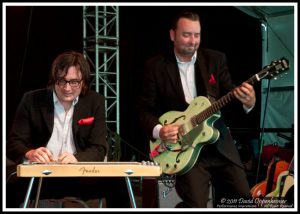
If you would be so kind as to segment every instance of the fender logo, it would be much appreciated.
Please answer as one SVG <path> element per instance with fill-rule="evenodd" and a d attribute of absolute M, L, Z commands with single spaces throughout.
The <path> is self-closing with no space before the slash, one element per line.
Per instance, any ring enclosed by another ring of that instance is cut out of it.
<path fill-rule="evenodd" d="M 82 175 L 89 174 L 99 174 L 100 172 L 100 170 L 98 169 L 96 169 L 95 165 L 93 168 L 89 168 L 83 167 L 79 169 L 79 172 L 83 173 L 82 174 Z"/>

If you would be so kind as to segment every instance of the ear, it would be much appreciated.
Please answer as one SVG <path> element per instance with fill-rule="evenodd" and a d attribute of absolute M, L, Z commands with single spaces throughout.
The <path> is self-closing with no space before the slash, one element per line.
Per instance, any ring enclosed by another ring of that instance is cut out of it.
<path fill-rule="evenodd" d="M 171 41 L 175 42 L 174 41 L 175 37 L 175 31 L 172 29 L 171 28 L 169 34 L 170 32 L 170 37 Z"/>

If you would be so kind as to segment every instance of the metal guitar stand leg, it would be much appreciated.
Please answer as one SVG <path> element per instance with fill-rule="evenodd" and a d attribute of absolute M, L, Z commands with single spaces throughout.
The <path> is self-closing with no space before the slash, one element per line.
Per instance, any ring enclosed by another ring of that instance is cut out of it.
<path fill-rule="evenodd" d="M 129 177 L 125 177 L 126 182 L 129 195 L 131 206 L 132 208 L 136 208 L 136 204 L 132 188 L 131 183 Z"/>
<path fill-rule="evenodd" d="M 38 190 L 37 188 L 37 193 L 35 201 L 35 206 L 33 207 L 37 208 L 38 206 L 39 198 L 41 190 L 42 183 L 43 177 L 40 177 L 39 179 Z"/>
<path fill-rule="evenodd" d="M 32 189 L 35 177 L 32 177 L 30 180 L 30 181 L 27 192 L 25 198 L 24 205 L 23 203 L 23 208 L 26 208 L 28 205 L 29 199 Z"/>

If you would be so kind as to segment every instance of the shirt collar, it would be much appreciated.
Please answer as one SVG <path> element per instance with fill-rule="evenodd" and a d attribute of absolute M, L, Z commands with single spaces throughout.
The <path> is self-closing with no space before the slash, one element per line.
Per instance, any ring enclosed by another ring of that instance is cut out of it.
<path fill-rule="evenodd" d="M 175 52 L 175 54 L 176 60 L 178 64 L 191 63 L 191 62 L 194 63 L 195 63 L 197 56 L 197 51 L 195 51 L 194 56 L 193 54 L 192 58 L 190 62 L 185 62 L 180 61 L 176 54 Z"/>
<path fill-rule="evenodd" d="M 53 100 L 54 104 L 57 104 L 59 101 L 57 96 L 54 90 L 53 92 Z M 72 102 L 73 107 L 74 106 L 78 103 L 79 97 L 78 95 Z"/>

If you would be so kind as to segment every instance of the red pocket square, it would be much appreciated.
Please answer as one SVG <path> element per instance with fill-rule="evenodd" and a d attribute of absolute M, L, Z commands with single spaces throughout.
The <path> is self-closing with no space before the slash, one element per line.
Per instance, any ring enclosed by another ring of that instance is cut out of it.
<path fill-rule="evenodd" d="M 212 85 L 216 84 L 216 81 L 212 73 L 209 80 L 209 84 Z"/>
<path fill-rule="evenodd" d="M 89 125 L 93 123 L 94 119 L 94 117 L 87 117 L 89 118 L 84 118 L 79 120 L 78 123 L 80 125 Z"/>

